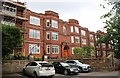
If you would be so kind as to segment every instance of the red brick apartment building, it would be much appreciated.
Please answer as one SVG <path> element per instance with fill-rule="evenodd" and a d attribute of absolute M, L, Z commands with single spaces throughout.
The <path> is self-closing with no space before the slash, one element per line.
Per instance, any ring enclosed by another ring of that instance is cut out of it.
<path fill-rule="evenodd" d="M 4 0 L 2 3 L 3 7 L 4 8 L 0 11 L 4 17 L 4 18 L 2 21 L 3 24 L 10 24 L 15 25 L 21 29 L 25 29 L 27 33 L 23 33 L 23 38 L 25 39 L 22 47 L 17 49 L 18 50 L 25 56 L 29 55 L 30 53 L 36 57 L 43 57 L 41 56 L 45 55 L 49 56 L 51 58 L 64 58 L 62 57 L 69 58 L 74 58 L 74 54 L 73 51 L 74 47 L 80 47 L 87 46 L 91 45 L 95 47 L 96 49 L 97 56 L 102 57 L 104 53 L 105 53 L 112 50 L 111 46 L 109 44 L 109 49 L 105 47 L 108 46 L 108 44 L 103 44 L 105 43 L 99 44 L 101 46 L 97 46 L 96 43 L 97 38 L 96 37 L 96 33 L 94 32 L 89 31 L 88 28 L 81 27 L 76 19 L 69 19 L 68 21 L 64 21 L 60 19 L 59 18 L 59 14 L 55 12 L 51 11 L 45 11 L 45 13 L 36 13 L 28 9 L 26 9 L 25 4 L 20 2 L 14 2 L 10 0 Z M 98 31 L 101 35 L 105 35 L 105 33 L 100 31 Z"/>
<path fill-rule="evenodd" d="M 112 45 L 111 45 L 107 43 L 101 43 L 97 45 L 96 46 L 96 52 L 98 53 L 96 53 L 98 57 L 106 56 L 106 57 L 111 53 L 112 49 Z M 97 31 L 96 40 L 105 35 L 105 33 L 99 30 Z"/>

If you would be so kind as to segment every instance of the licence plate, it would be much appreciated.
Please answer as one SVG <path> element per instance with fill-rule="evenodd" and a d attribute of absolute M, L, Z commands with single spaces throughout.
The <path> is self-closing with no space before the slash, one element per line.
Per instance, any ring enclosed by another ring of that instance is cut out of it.
<path fill-rule="evenodd" d="M 51 70 L 49 68 L 45 70 Z"/>

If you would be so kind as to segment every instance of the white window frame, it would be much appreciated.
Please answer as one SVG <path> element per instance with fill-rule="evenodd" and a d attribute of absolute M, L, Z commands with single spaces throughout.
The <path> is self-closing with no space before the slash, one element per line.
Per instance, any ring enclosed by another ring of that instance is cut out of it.
<path fill-rule="evenodd" d="M 46 45 L 46 53 L 49 54 L 50 54 L 50 45 Z M 48 51 L 49 48 L 49 53 Z"/>
<path fill-rule="evenodd" d="M 94 42 L 90 42 L 90 45 L 93 46 L 94 46 Z"/>
<path fill-rule="evenodd" d="M 30 16 L 30 24 L 31 24 L 35 25 L 40 26 L 40 18 L 34 16 Z"/>
<path fill-rule="evenodd" d="M 84 36 L 86 35 L 86 32 L 83 30 L 81 30 L 81 35 Z"/>
<path fill-rule="evenodd" d="M 58 28 L 58 21 L 54 20 L 52 20 L 52 27 L 54 28 Z"/>
<path fill-rule="evenodd" d="M 106 48 L 106 44 L 104 43 L 102 43 L 102 48 Z"/>
<path fill-rule="evenodd" d="M 46 39 L 49 40 L 50 40 L 50 32 L 46 32 Z M 49 34 L 49 39 L 48 37 Z"/>
<path fill-rule="evenodd" d="M 80 43 L 80 38 L 76 36 L 75 39 L 77 44 L 78 43 Z M 78 39 L 78 42 L 77 41 Z"/>
<path fill-rule="evenodd" d="M 11 13 L 9 14 L 14 13 L 12 15 L 16 14 L 16 8 L 8 6 L 3 4 L 4 9 L 2 10 L 7 11 L 9 12 L 7 13 Z M 9 10 L 6 9 L 9 8 Z M 11 10 L 10 11 L 10 9 L 11 9 Z"/>
<path fill-rule="evenodd" d="M 36 54 L 40 54 L 40 45 L 38 44 L 29 44 L 29 53 Z M 38 52 L 36 51 L 39 50 Z"/>
<path fill-rule="evenodd" d="M 93 39 L 93 35 L 91 34 L 90 33 L 89 37 L 92 41 Z"/>
<path fill-rule="evenodd" d="M 71 43 L 74 43 L 74 36 L 71 36 Z"/>
<path fill-rule="evenodd" d="M 29 29 L 29 38 L 40 39 L 40 31 L 39 30 Z"/>
<path fill-rule="evenodd" d="M 58 33 L 56 32 L 52 32 L 52 40 L 59 40 L 58 39 Z M 55 35 L 56 37 L 57 38 L 54 37 Z M 55 38 L 56 39 L 54 39 L 54 38 Z"/>
<path fill-rule="evenodd" d="M 82 39 L 82 44 L 85 45 L 86 45 L 86 39 Z"/>
<path fill-rule="evenodd" d="M 100 48 L 101 47 L 99 43 L 97 47 L 98 48 Z"/>
<path fill-rule="evenodd" d="M 111 48 L 111 44 L 108 44 L 108 48 Z"/>
<path fill-rule="evenodd" d="M 74 27 L 72 25 L 70 28 L 71 32 L 74 32 Z"/>
<path fill-rule="evenodd" d="M 46 27 L 50 27 L 50 20 L 48 18 L 46 21 Z M 49 24 L 49 25 L 48 26 L 48 24 Z"/>
<path fill-rule="evenodd" d="M 72 47 L 72 54 L 74 54 L 74 48 L 76 47 Z"/>
<path fill-rule="evenodd" d="M 66 34 L 66 28 L 67 27 L 63 26 L 63 32 L 65 36 Z"/>
<path fill-rule="evenodd" d="M 52 45 L 52 54 L 59 54 L 59 46 L 57 45 Z M 57 49 L 56 50 L 56 48 L 57 48 Z M 54 49 L 54 50 L 53 51 L 53 49 Z"/>
<path fill-rule="evenodd" d="M 79 28 L 77 27 L 75 27 L 75 32 L 78 33 L 79 33 Z"/>

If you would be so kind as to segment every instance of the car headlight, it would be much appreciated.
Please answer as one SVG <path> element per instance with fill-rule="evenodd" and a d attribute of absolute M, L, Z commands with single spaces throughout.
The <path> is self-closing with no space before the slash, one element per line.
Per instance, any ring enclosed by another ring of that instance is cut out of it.
<path fill-rule="evenodd" d="M 70 71 L 73 71 L 73 69 L 70 69 Z"/>
<path fill-rule="evenodd" d="M 87 68 L 87 66 L 83 66 L 83 68 Z"/>

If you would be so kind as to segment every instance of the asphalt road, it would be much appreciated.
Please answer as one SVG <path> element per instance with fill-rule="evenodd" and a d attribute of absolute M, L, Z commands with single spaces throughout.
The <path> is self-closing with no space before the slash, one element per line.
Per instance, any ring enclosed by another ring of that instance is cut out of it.
<path fill-rule="evenodd" d="M 111 72 L 96 72 L 84 73 L 80 73 L 77 75 L 66 75 L 66 76 L 61 74 L 57 74 L 52 78 L 120 78 L 120 74 L 119 76 L 120 71 L 118 72 L 119 71 L 115 71 Z M 31 76 L 20 74 L 22 73 L 17 73 L 13 74 L 7 74 L 2 76 L 2 78 L 33 78 Z M 49 78 L 47 77 L 40 77 L 43 78 Z"/>

